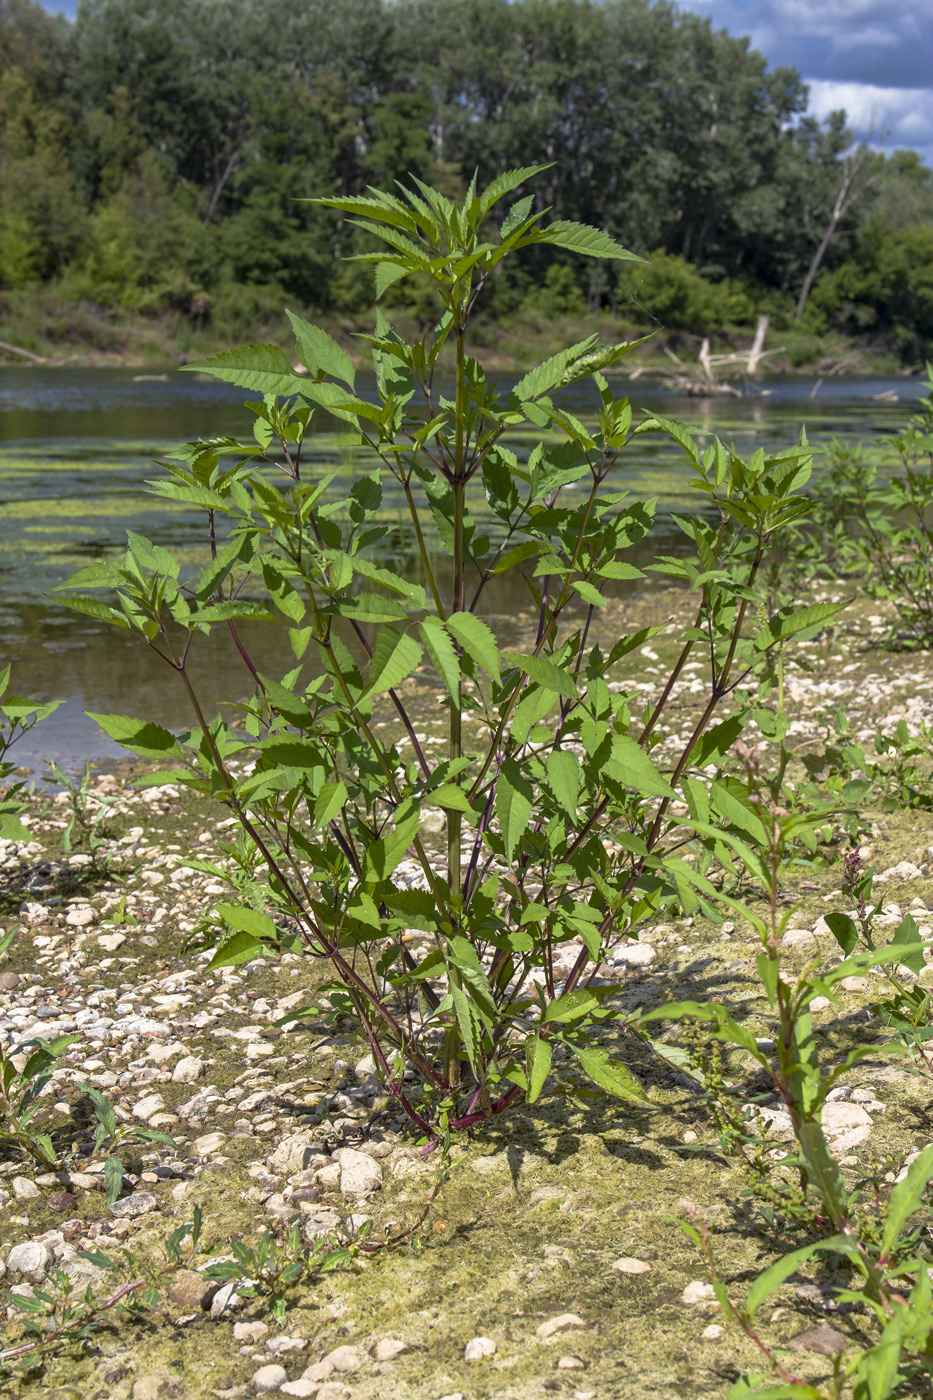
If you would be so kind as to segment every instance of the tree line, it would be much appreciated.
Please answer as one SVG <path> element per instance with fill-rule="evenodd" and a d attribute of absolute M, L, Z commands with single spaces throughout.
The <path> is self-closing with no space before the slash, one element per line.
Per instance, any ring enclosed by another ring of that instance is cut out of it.
<path fill-rule="evenodd" d="M 369 246 L 362 231 L 301 200 L 320 194 L 348 195 L 415 176 L 456 196 L 477 170 L 481 181 L 514 166 L 550 162 L 534 193 L 559 216 L 599 226 L 651 262 L 618 272 L 605 262 L 583 271 L 552 250 L 496 280 L 489 303 L 494 318 L 515 314 L 531 299 L 550 315 L 603 308 L 697 334 L 751 324 L 762 311 L 811 326 L 867 334 L 913 358 L 933 347 L 933 174 L 909 151 L 886 158 L 851 144 L 843 112 L 821 123 L 807 112 L 807 89 L 795 69 L 771 67 L 748 43 L 663 0 L 251 0 L 80 0 L 75 23 L 47 15 L 33 0 L 0 0 L 0 292 L 54 286 L 65 297 L 146 313 L 173 311 L 201 323 L 236 304 L 245 315 L 289 297 L 320 314 L 354 318 L 373 303 L 371 271 L 344 258 Z M 403 284 L 393 296 L 418 315 L 418 286 Z"/>

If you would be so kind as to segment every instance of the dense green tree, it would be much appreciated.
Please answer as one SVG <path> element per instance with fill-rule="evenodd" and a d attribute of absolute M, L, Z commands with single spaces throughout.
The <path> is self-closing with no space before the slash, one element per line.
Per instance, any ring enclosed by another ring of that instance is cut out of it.
<path fill-rule="evenodd" d="M 843 113 L 823 123 L 806 114 L 807 89 L 793 69 L 772 69 L 750 45 L 666 0 L 340 0 L 80 0 L 75 24 L 49 16 L 32 0 L 0 0 L 0 288 L 57 279 L 64 289 L 123 307 L 197 309 L 232 304 L 230 287 L 249 287 L 256 306 L 284 295 L 324 311 L 357 314 L 373 299 L 370 273 L 343 259 L 370 246 L 351 219 L 330 220 L 305 200 L 324 191 L 347 196 L 414 176 L 458 197 L 472 178 L 535 162 L 550 163 L 533 193 L 557 215 L 601 227 L 635 251 L 661 250 L 635 311 L 697 333 L 752 319 L 758 307 L 804 306 L 811 288 L 827 284 L 812 317 L 852 325 L 852 294 L 832 287 L 859 287 L 865 325 L 888 335 L 879 305 L 864 282 L 870 227 L 904 232 L 900 241 L 881 237 L 878 256 L 893 286 L 920 246 L 911 232 L 933 224 L 933 176 L 911 153 L 866 158 L 856 199 L 838 200 L 853 158 Z M 608 265 L 570 266 L 557 250 L 540 247 L 518 268 L 498 269 L 486 294 L 487 316 L 513 313 L 542 282 L 535 309 L 546 315 L 634 303 L 630 275 L 621 288 Z M 421 315 L 416 286 L 394 288 L 391 302 Z M 925 317 L 925 299 L 899 295 L 900 315 Z M 904 346 L 929 334 L 919 322 Z"/>

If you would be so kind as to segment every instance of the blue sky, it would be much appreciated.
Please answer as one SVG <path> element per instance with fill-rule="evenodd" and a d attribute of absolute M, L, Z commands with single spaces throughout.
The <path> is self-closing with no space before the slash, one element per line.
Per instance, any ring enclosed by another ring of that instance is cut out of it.
<path fill-rule="evenodd" d="M 680 8 L 704 15 L 736 35 L 747 35 L 772 65 L 787 64 L 797 68 L 811 88 L 810 110 L 820 117 L 839 107 L 846 108 L 855 134 L 888 151 L 898 146 L 918 149 L 929 164 L 933 164 L 933 0 L 679 0 Z M 77 0 L 41 0 L 47 10 L 73 16 Z"/>
<path fill-rule="evenodd" d="M 847 110 L 855 134 L 886 150 L 902 147 L 917 149 L 933 165 L 933 0 L 680 0 L 680 8 L 701 14 L 733 33 L 747 35 L 772 65 L 787 64 L 798 69 L 811 88 L 810 110 L 820 117 L 839 107 Z"/>

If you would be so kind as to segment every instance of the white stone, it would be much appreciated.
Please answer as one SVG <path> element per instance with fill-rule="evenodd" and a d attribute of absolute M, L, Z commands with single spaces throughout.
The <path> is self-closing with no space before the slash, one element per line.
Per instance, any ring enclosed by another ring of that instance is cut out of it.
<path fill-rule="evenodd" d="M 464 1351 L 464 1361 L 469 1362 L 479 1361 L 496 1353 L 497 1345 L 493 1339 L 479 1336 L 472 1339 L 466 1344 Z"/>
<path fill-rule="evenodd" d="M 576 1315 L 568 1313 L 559 1315 L 540 1324 L 537 1329 L 537 1336 L 541 1338 L 546 1339 L 570 1328 L 587 1326 L 583 1319 Z"/>
<path fill-rule="evenodd" d="M 277 1364 L 272 1364 L 261 1367 L 253 1377 L 253 1389 L 256 1394 L 264 1394 L 279 1391 L 288 1380 L 288 1376 L 285 1368 Z"/>
<path fill-rule="evenodd" d="M 317 1395 L 319 1391 L 318 1382 L 302 1377 L 295 1381 L 286 1383 L 280 1387 L 279 1394 L 287 1395 L 293 1397 L 298 1397 L 298 1400 L 309 1400 Z"/>
<path fill-rule="evenodd" d="M 876 882 L 905 881 L 922 878 L 924 872 L 912 862 L 904 860 L 876 875 L 875 878 Z"/>
<path fill-rule="evenodd" d="M 51 1262 L 51 1254 L 47 1247 L 38 1241 L 28 1241 L 15 1245 L 10 1251 L 6 1260 L 6 1266 L 9 1272 L 40 1281 L 45 1275 Z"/>
<path fill-rule="evenodd" d="M 631 945 L 618 948 L 612 955 L 612 962 L 617 965 L 634 968 L 648 966 L 657 959 L 657 951 L 647 943 L 636 943 Z"/>
<path fill-rule="evenodd" d="M 184 1056 L 176 1065 L 172 1073 L 172 1082 L 185 1084 L 197 1082 L 203 1071 L 204 1065 L 202 1060 L 195 1056 Z"/>
<path fill-rule="evenodd" d="M 849 976 L 842 979 L 838 984 L 843 990 L 854 993 L 863 993 L 867 991 L 869 986 L 868 978 L 863 976 Z"/>
<path fill-rule="evenodd" d="M 304 1169 L 315 1154 L 312 1133 L 306 1129 L 285 1138 L 268 1158 L 268 1166 L 274 1172 L 286 1176 L 290 1176 Z"/>
<path fill-rule="evenodd" d="M 225 1133 L 214 1131 L 198 1137 L 190 1144 L 189 1155 L 199 1157 L 207 1157 L 219 1152 L 225 1141 Z"/>
<path fill-rule="evenodd" d="M 367 1155 L 351 1148 L 343 1148 L 337 1150 L 333 1155 L 335 1161 L 339 1163 L 341 1169 L 340 1188 L 342 1194 L 354 1197 L 366 1196 L 382 1187 L 383 1181 L 382 1169 L 378 1161 Z"/>
<path fill-rule="evenodd" d="M 851 1102 L 838 1101 L 824 1103 L 821 1118 L 823 1129 L 835 1155 L 848 1153 L 855 1147 L 867 1140 L 871 1133 L 873 1125 L 872 1119 L 863 1105 Z"/>
<path fill-rule="evenodd" d="M 118 1218 L 136 1218 L 149 1213 L 157 1208 L 157 1201 L 150 1193 L 137 1191 L 130 1195 L 113 1203 L 109 1208 L 110 1214 Z"/>
<path fill-rule="evenodd" d="M 40 1193 L 39 1189 L 35 1182 L 25 1177 L 18 1176 L 13 1178 L 12 1184 L 12 1191 L 15 1198 L 22 1200 L 39 1198 Z"/>
<path fill-rule="evenodd" d="M 233 1325 L 233 1339 L 246 1344 L 255 1344 L 262 1340 L 268 1335 L 269 1327 L 261 1321 L 253 1321 L 251 1322 L 238 1322 Z"/>
<path fill-rule="evenodd" d="M 306 1349 L 308 1344 L 307 1339 L 300 1338 L 287 1335 L 281 1335 L 267 1339 L 266 1348 L 272 1355 L 282 1355 L 292 1351 Z"/>
<path fill-rule="evenodd" d="M 613 1269 L 628 1275 L 638 1275 L 647 1273 L 651 1271 L 651 1264 L 638 1259 L 630 1257 L 623 1257 L 614 1262 L 611 1266 Z"/>
<path fill-rule="evenodd" d="M 717 1324 L 711 1324 L 702 1331 L 701 1338 L 705 1341 L 714 1341 L 723 1336 L 725 1328 Z"/>
<path fill-rule="evenodd" d="M 405 1342 L 392 1338 L 385 1337 L 377 1341 L 373 1349 L 374 1358 L 378 1361 L 383 1362 L 390 1361 L 407 1349 Z"/>
<path fill-rule="evenodd" d="M 106 951 L 110 952 L 114 952 L 122 946 L 127 940 L 126 935 L 115 931 L 114 933 L 98 936 L 97 940 L 97 944 Z"/>
<path fill-rule="evenodd" d="M 362 1368 L 366 1359 L 359 1348 L 351 1345 L 343 1345 L 329 1352 L 323 1359 L 323 1364 L 329 1364 L 331 1369 L 344 1373 L 354 1372 Z"/>
<path fill-rule="evenodd" d="M 226 1313 L 242 1305 L 244 1300 L 236 1292 L 236 1285 L 239 1280 L 233 1279 L 224 1284 L 214 1296 L 211 1303 L 210 1314 L 212 1319 L 220 1318 Z"/>
<path fill-rule="evenodd" d="M 681 1301 L 688 1306 L 694 1306 L 715 1296 L 713 1285 L 705 1281 L 697 1280 L 690 1282 L 681 1293 Z"/>
<path fill-rule="evenodd" d="M 814 935 L 812 931 L 804 929 L 790 929 L 785 932 L 780 941 L 782 946 L 790 948 L 801 946 L 806 946 L 814 942 Z"/>
<path fill-rule="evenodd" d="M 165 1106 L 163 1097 L 159 1093 L 154 1093 L 143 1098 L 134 1106 L 132 1111 L 133 1117 L 146 1121 Z"/>
<path fill-rule="evenodd" d="M 96 914 L 93 908 L 87 905 L 70 908 L 65 916 L 65 922 L 67 926 L 78 928 L 86 927 L 95 921 Z"/>

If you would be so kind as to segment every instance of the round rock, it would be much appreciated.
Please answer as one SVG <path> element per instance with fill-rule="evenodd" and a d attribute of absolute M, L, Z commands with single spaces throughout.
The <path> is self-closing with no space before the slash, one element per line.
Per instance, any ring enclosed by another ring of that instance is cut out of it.
<path fill-rule="evenodd" d="M 289 1379 L 285 1368 L 277 1364 L 269 1364 L 259 1369 L 253 1377 L 253 1389 L 256 1394 L 265 1394 L 278 1391 Z"/>
<path fill-rule="evenodd" d="M 651 1271 L 651 1265 L 644 1261 L 631 1257 L 624 1257 L 615 1261 L 610 1268 L 627 1275 L 639 1275 L 647 1273 Z"/>
<path fill-rule="evenodd" d="M 476 1362 L 494 1354 L 497 1349 L 497 1344 L 493 1339 L 481 1336 L 471 1339 L 466 1345 L 464 1351 L 464 1361 L 469 1362 Z"/>
<path fill-rule="evenodd" d="M 51 1253 L 45 1245 L 37 1241 L 27 1241 L 13 1246 L 7 1257 L 6 1265 L 9 1272 L 18 1274 L 27 1278 L 40 1279 L 44 1277 L 51 1261 Z"/>

